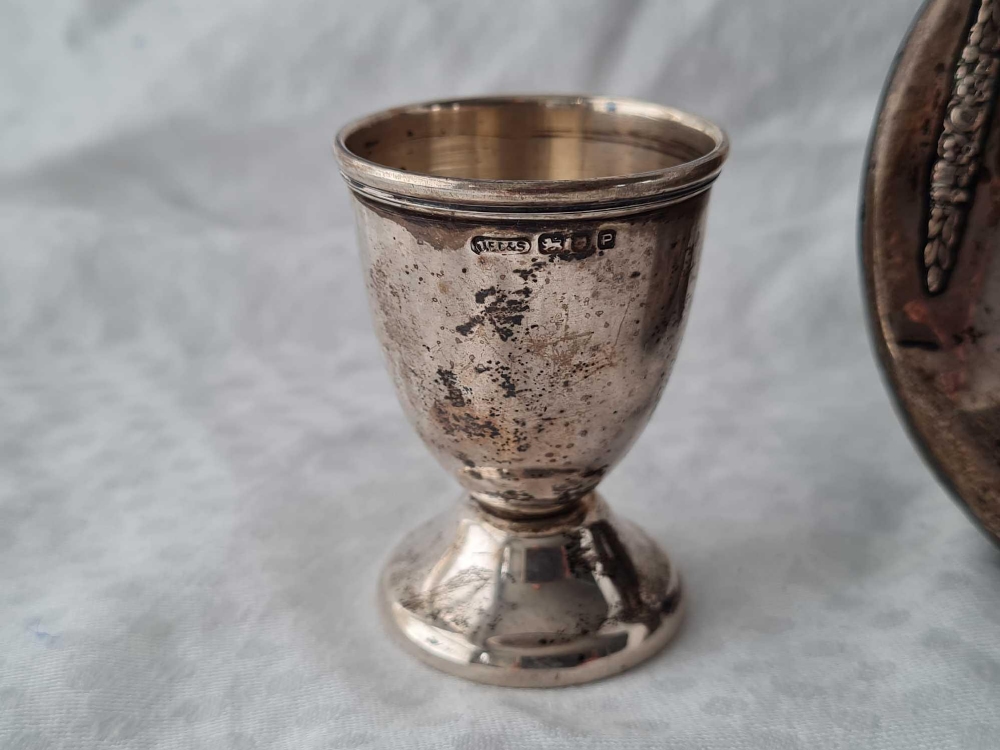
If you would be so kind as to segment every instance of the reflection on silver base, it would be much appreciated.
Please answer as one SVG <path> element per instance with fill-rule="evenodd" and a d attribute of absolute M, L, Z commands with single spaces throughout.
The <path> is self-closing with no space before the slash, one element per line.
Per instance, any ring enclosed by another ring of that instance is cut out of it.
<path fill-rule="evenodd" d="M 475 681 L 503 686 L 540 687 L 588 682 L 621 672 L 657 653 L 676 631 L 683 610 L 679 577 L 664 553 L 637 526 L 612 518 L 600 496 L 592 494 L 583 500 L 574 515 L 527 522 L 505 521 L 482 510 L 468 502 L 418 528 L 395 550 L 383 574 L 380 596 L 389 627 L 409 651 L 436 668 Z"/>

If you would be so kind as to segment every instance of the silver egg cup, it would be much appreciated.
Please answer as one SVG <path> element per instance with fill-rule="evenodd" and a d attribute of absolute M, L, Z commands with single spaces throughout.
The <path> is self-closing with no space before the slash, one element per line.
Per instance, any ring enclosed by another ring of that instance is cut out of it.
<path fill-rule="evenodd" d="M 649 657 L 666 644 L 678 626 L 684 604 L 677 570 L 643 530 L 614 516 L 595 489 L 646 425 L 664 388 L 680 345 L 699 258 L 709 193 L 728 152 L 725 133 L 704 119 L 661 106 L 620 99 L 550 96 L 489 98 L 424 104 L 385 111 L 345 127 L 334 147 L 352 194 L 372 314 L 404 412 L 428 447 L 465 489 L 461 503 L 408 535 L 392 555 L 383 573 L 379 598 L 390 629 L 409 651 L 439 669 L 476 681 L 509 686 L 550 686 L 585 682 L 617 673 Z"/>

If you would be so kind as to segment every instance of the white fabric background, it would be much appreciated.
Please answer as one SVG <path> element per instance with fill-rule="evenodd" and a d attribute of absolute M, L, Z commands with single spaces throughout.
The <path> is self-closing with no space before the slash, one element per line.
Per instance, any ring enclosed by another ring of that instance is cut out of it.
<path fill-rule="evenodd" d="M 873 363 L 862 315 L 856 256 L 857 192 L 869 126 L 887 68 L 916 8 L 916 0 L 696 0 L 659 2 L 128 0 L 0 0 L 0 748 L 772 748 L 994 748 L 1000 745 L 1000 556 L 935 483 L 904 436 Z M 390 646 L 377 623 L 372 594 L 381 560 L 403 532 L 455 499 L 458 492 L 403 421 L 369 325 L 347 199 L 328 147 L 341 123 L 376 108 L 425 98 L 511 91 L 576 91 L 638 96 L 704 113 L 729 128 L 734 153 L 717 187 L 690 326 L 671 384 L 649 430 L 604 486 L 619 512 L 640 521 L 680 561 L 690 594 L 687 626 L 662 657 L 612 681 L 557 691 L 516 691 L 468 684 L 422 667 Z"/>

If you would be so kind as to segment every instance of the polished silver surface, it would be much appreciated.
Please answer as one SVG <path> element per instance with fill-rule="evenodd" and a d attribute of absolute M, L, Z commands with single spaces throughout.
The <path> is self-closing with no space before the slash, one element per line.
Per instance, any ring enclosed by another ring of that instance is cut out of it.
<path fill-rule="evenodd" d="M 682 602 L 679 577 L 667 558 L 643 532 L 628 522 L 613 520 L 604 502 L 594 494 L 581 501 L 578 511 L 556 521 L 513 522 L 499 519 L 470 504 L 463 504 L 419 528 L 395 551 L 383 574 L 383 613 L 405 648 L 435 666 L 462 677 L 512 686 L 556 686 L 583 682 L 621 672 L 655 653 L 671 638 L 680 622 Z"/>
<path fill-rule="evenodd" d="M 471 99 L 421 104 L 384 111 L 350 124 L 339 133 L 334 145 L 343 175 L 356 192 L 400 205 L 419 204 L 432 211 L 446 212 L 460 205 L 465 215 L 482 206 L 484 216 L 495 216 L 501 206 L 536 213 L 552 208 L 564 213 L 574 208 L 591 215 L 601 206 L 656 202 L 705 189 L 717 177 L 729 150 L 725 134 L 711 122 L 677 110 L 633 100 L 593 97 L 531 96 Z"/>
<path fill-rule="evenodd" d="M 671 109 L 627 100 L 569 97 L 514 97 L 417 105 L 372 116 L 343 129 L 335 144 L 341 168 L 354 193 L 356 218 L 374 320 L 404 411 L 424 441 L 469 494 L 456 516 L 441 518 L 406 540 L 392 558 L 383 581 L 383 604 L 395 632 L 427 661 L 454 674 L 494 684 L 536 686 L 581 682 L 615 673 L 654 653 L 674 632 L 681 607 L 677 577 L 664 555 L 637 530 L 612 518 L 593 490 L 636 438 L 655 407 L 677 355 L 698 263 L 708 192 L 728 152 L 724 133 L 704 120 Z"/>

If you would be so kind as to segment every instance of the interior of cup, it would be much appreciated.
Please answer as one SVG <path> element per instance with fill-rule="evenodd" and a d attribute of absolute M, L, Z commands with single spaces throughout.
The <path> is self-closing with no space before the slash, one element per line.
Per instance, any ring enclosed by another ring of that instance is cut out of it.
<path fill-rule="evenodd" d="M 422 106 L 394 111 L 366 121 L 344 137 L 344 147 L 358 157 L 388 168 L 439 177 L 492 180 L 575 180 L 632 175 L 673 167 L 706 156 L 719 146 L 718 139 L 684 122 L 669 109 L 639 103 L 605 100 L 540 98 L 466 101 Z"/>

